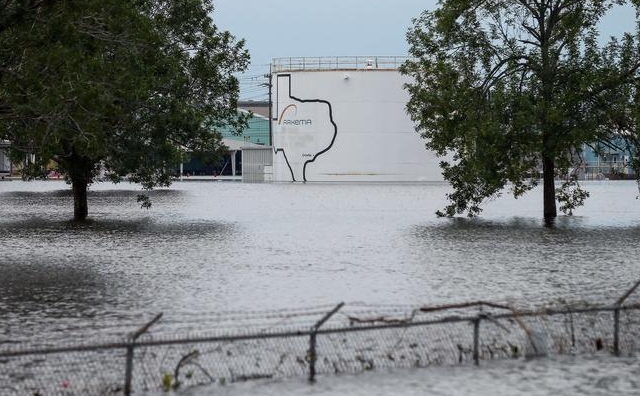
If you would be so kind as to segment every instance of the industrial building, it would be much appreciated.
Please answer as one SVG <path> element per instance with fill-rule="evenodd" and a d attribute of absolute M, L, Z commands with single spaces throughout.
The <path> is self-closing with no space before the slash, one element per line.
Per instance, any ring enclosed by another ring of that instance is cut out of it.
<path fill-rule="evenodd" d="M 228 152 L 220 163 L 212 164 L 204 164 L 197 158 L 187 156 L 187 160 L 181 166 L 182 169 L 181 174 L 191 176 L 223 176 L 240 177 L 243 173 L 243 151 L 248 150 L 271 150 L 271 140 L 269 130 L 268 110 L 269 106 L 268 102 L 248 102 L 240 102 L 238 111 L 246 114 L 250 112 L 252 115 L 248 122 L 247 126 L 240 135 L 235 133 L 229 128 L 223 128 L 219 131 L 222 136 L 222 141 L 228 148 Z"/>
<path fill-rule="evenodd" d="M 438 157 L 427 149 L 404 108 L 410 97 L 404 87 L 408 80 L 397 69 L 407 58 L 397 57 L 335 57 L 330 58 L 291 58 L 275 59 L 272 65 L 271 82 L 272 115 L 271 122 L 274 155 L 273 162 L 273 180 L 279 182 L 289 181 L 314 182 L 388 182 L 443 181 Z"/>

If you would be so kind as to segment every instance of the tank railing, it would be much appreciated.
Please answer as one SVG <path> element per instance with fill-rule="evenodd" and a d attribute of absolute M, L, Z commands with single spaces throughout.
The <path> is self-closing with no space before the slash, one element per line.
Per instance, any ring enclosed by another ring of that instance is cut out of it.
<path fill-rule="evenodd" d="M 300 57 L 278 58 L 274 59 L 272 63 L 272 72 L 276 72 L 300 70 L 358 70 L 381 69 L 397 69 L 405 62 L 412 58 L 404 56 L 357 56 L 353 57 L 345 56 L 338 56 L 336 57 Z"/>

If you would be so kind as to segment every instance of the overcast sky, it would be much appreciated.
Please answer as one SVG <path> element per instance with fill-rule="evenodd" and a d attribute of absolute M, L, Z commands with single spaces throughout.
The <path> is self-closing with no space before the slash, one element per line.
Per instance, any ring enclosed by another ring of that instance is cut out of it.
<path fill-rule="evenodd" d="M 265 99 L 259 86 L 261 75 L 269 72 L 269 64 L 273 58 L 305 56 L 311 57 L 324 56 L 402 56 L 407 54 L 406 32 L 411 25 L 412 18 L 418 17 L 423 10 L 436 8 L 437 0 L 214 0 L 215 9 L 213 19 L 219 28 L 230 31 L 237 39 L 246 39 L 246 48 L 250 51 L 252 62 L 251 67 L 242 79 L 244 98 Z M 616 8 L 601 25 L 605 35 L 617 35 L 626 30 L 633 30 L 634 10 Z"/>

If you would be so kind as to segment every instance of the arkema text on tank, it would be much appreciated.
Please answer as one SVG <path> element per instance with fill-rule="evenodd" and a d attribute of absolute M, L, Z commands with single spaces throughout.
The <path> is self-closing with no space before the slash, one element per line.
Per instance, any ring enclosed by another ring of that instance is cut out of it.
<path fill-rule="evenodd" d="M 278 58 L 273 61 L 271 68 L 271 126 L 273 150 L 273 180 L 277 182 L 414 182 L 443 180 L 438 157 L 428 150 L 405 109 L 409 96 L 403 85 L 409 80 L 399 72 L 398 67 L 408 58 L 400 57 L 371 57 Z"/>

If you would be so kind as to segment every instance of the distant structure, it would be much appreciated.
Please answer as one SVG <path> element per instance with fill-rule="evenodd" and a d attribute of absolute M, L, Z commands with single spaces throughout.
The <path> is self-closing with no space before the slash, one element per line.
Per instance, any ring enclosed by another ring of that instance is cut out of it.
<path fill-rule="evenodd" d="M 439 163 L 441 159 L 425 148 L 425 143 L 405 109 L 410 96 L 404 87 L 410 78 L 401 74 L 397 68 L 409 58 L 364 56 L 360 57 L 299 57 L 274 59 L 271 66 L 270 83 L 270 111 L 271 143 L 273 147 L 273 163 L 271 180 L 278 182 L 411 182 L 444 180 Z M 632 179 L 637 176 L 629 164 L 631 154 L 622 139 L 613 146 L 584 145 L 580 165 L 569 171 L 581 180 Z"/>
<path fill-rule="evenodd" d="M 179 175 L 188 177 L 195 176 L 225 176 L 239 179 L 243 174 L 243 152 L 250 149 L 257 150 L 266 150 L 270 152 L 271 148 L 271 140 L 269 130 L 268 107 L 268 102 L 256 102 L 247 107 L 243 105 L 239 104 L 238 112 L 245 113 L 252 112 L 252 117 L 248 120 L 247 127 L 240 133 L 236 133 L 229 127 L 224 127 L 218 130 L 222 137 L 222 142 L 229 149 L 220 163 L 212 164 L 205 164 L 196 157 L 187 155 L 180 167 Z M 253 110 L 258 108 L 259 112 Z M 265 112 L 267 115 L 260 115 Z"/>
<path fill-rule="evenodd" d="M 269 116 L 269 101 L 242 100 L 238 102 L 238 108 L 242 110 L 249 111 L 256 115 L 261 117 L 268 118 Z"/>
<path fill-rule="evenodd" d="M 597 143 L 583 146 L 583 153 L 580 166 L 572 170 L 575 175 L 581 180 L 613 180 L 636 179 L 637 175 L 630 162 L 635 147 L 627 147 L 623 138 L 616 141 L 614 140 L 613 144 L 605 145 Z"/>
<path fill-rule="evenodd" d="M 0 140 L 0 176 L 2 177 L 13 174 L 13 167 L 7 155 L 6 151 L 10 146 L 10 142 L 2 140 Z"/>
<path fill-rule="evenodd" d="M 271 72 L 271 124 L 273 151 L 273 181 L 344 182 L 353 181 L 396 182 L 443 181 L 438 159 L 434 153 L 425 149 L 425 142 L 415 130 L 414 124 L 404 109 L 410 97 L 403 85 L 409 81 L 397 69 L 407 58 L 401 57 L 368 57 L 281 58 L 273 60 Z"/>

